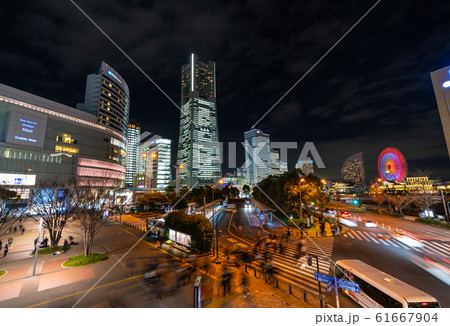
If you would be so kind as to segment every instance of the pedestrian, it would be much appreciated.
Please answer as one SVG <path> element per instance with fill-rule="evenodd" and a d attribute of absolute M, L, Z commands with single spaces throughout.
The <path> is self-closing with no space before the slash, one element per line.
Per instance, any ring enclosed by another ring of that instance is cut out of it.
<path fill-rule="evenodd" d="M 23 219 L 21 218 L 20 217 L 19 223 L 22 224 Z"/>
<path fill-rule="evenodd" d="M 248 280 L 248 279 L 245 273 L 242 273 L 241 284 L 241 288 L 242 286 L 244 298 L 248 295 L 249 295 Z"/>
<path fill-rule="evenodd" d="M 290 232 L 288 229 L 287 234 L 287 241 L 290 241 Z"/>
<path fill-rule="evenodd" d="M 9 248 L 8 249 L 8 244 L 6 244 L 4 249 L 4 253 L 3 257 L 4 257 L 8 254 Z"/>
<path fill-rule="evenodd" d="M 22 236 L 24 234 L 25 230 L 25 228 L 23 226 L 21 230 Z"/>
<path fill-rule="evenodd" d="M 9 247 L 10 246 L 12 246 L 13 240 L 14 239 L 10 237 L 8 240 Z"/>
<path fill-rule="evenodd" d="M 17 226 L 14 226 L 13 231 L 15 234 L 17 231 Z"/>
<path fill-rule="evenodd" d="M 226 291 L 231 294 L 231 284 L 230 286 L 231 280 L 231 273 L 226 266 L 224 269 L 222 276 L 223 294 L 224 297 L 226 293 Z"/>
<path fill-rule="evenodd" d="M 0 241 L 0 251 L 2 248 L 3 244 L 1 240 Z"/>
<path fill-rule="evenodd" d="M 335 236 L 336 230 L 334 223 L 331 227 L 332 235 Z"/>
<path fill-rule="evenodd" d="M 34 241 L 34 246 L 35 248 L 38 240 L 38 239 L 37 237 Z"/>
<path fill-rule="evenodd" d="M 68 248 L 68 243 L 67 239 L 65 239 L 63 245 L 63 249 L 64 253 L 66 253 Z"/>
<path fill-rule="evenodd" d="M 279 244 L 279 247 L 280 255 L 283 255 L 284 250 L 284 246 L 281 241 Z"/>
<path fill-rule="evenodd" d="M 157 241 L 157 249 L 160 249 L 161 247 L 161 242 L 159 238 Z"/>

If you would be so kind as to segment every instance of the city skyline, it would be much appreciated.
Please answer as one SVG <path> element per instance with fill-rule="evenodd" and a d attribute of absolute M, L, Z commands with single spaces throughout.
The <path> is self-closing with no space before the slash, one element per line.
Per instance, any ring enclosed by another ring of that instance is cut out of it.
<path fill-rule="evenodd" d="M 364 151 L 367 176 L 369 181 L 377 175 L 377 155 L 385 147 L 394 146 L 403 152 L 413 170 L 417 168 L 431 168 L 434 177 L 449 179 L 448 157 L 429 73 L 449 65 L 447 34 L 443 32 L 448 24 L 445 13 L 448 6 L 415 1 L 405 6 L 397 4 L 389 8 L 383 2 L 322 62 L 257 127 L 270 134 L 274 141 L 314 141 L 327 169 L 316 169 L 319 176 L 329 179 L 338 178 L 343 161 L 352 153 Z M 188 34 L 184 36 L 182 26 L 186 26 L 190 9 L 184 4 L 174 6 L 157 2 L 150 7 L 133 5 L 126 9 L 132 17 L 139 17 L 138 12 L 154 17 L 160 26 L 166 26 L 163 13 L 169 12 L 174 24 L 160 37 L 153 34 L 139 46 L 123 38 L 122 20 L 114 15 L 122 11 L 121 2 L 110 4 L 110 12 L 104 15 L 94 15 L 96 4 L 80 4 L 157 83 L 174 101 L 180 96 L 179 67 L 192 52 L 219 63 L 217 78 L 219 132 L 222 141 L 239 141 L 243 132 L 259 119 L 272 104 L 343 34 L 344 30 L 331 28 L 328 24 L 336 22 L 348 29 L 367 8 L 362 4 L 355 5 L 332 3 L 298 4 L 289 6 L 289 12 L 283 11 L 274 16 L 265 28 L 262 23 L 273 5 L 263 2 L 258 4 L 261 8 L 258 13 L 250 2 L 240 11 L 235 6 L 217 4 L 199 8 L 199 19 L 186 30 Z M 14 13 L 26 12 L 27 21 L 38 20 L 40 7 L 32 3 L 21 3 L 2 8 L 3 22 L 20 26 L 12 33 L 4 32 L 2 75 L 0 82 L 71 106 L 83 101 L 85 76 L 98 68 L 98 61 L 109 62 L 128 82 L 131 94 L 131 116 L 143 124 L 143 128 L 173 140 L 175 149 L 178 136 L 179 111 L 116 49 L 73 7 L 55 2 L 49 10 L 40 31 L 30 29 Z M 251 44 L 238 38 L 241 29 L 228 23 L 241 15 L 248 15 L 250 20 L 241 27 L 253 34 Z M 135 20 L 129 22 L 131 36 L 142 41 L 147 30 L 150 34 L 157 24 L 143 29 Z M 43 44 L 50 41 L 57 45 L 58 60 L 53 60 Z M 299 150 L 290 154 L 288 163 L 291 170 L 298 159 Z M 396 13 L 381 25 L 378 19 L 384 13 Z M 244 162 L 244 149 L 238 151 L 238 167 Z M 309 42 L 310 46 L 300 56 L 296 49 Z M 279 39 L 270 31 L 276 26 L 280 28 Z M 315 26 L 316 35 L 308 33 L 308 24 Z M 297 27 L 296 15 L 301 15 L 304 22 Z M 31 41 L 42 32 L 38 43 Z M 79 31 L 71 32 L 72 26 L 79 26 Z M 419 8 L 429 15 L 418 15 Z M 216 28 L 207 28 L 212 20 Z M 58 35 L 51 28 L 62 29 Z M 243 119 L 232 119 L 238 113 Z M 31 58 L 28 53 L 41 53 Z M 173 162 L 177 151 L 172 151 Z M 57 21 L 63 17 L 68 21 Z"/>

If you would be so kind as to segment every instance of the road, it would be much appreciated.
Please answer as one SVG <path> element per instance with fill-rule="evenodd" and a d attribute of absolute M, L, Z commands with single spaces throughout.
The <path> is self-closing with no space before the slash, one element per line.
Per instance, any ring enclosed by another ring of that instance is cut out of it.
<path fill-rule="evenodd" d="M 314 278 L 314 274 L 317 270 L 316 262 L 311 267 L 305 264 L 305 258 L 298 260 L 294 258 L 297 248 L 298 238 L 285 243 L 285 252 L 281 255 L 278 249 L 276 252 L 272 248 L 268 249 L 272 256 L 275 265 L 279 270 L 278 278 L 280 287 L 287 291 L 290 283 L 293 294 L 299 297 L 303 297 L 303 291 L 305 289 L 309 298 L 318 296 L 318 285 Z M 221 236 L 219 244 L 222 254 L 227 249 L 229 253 L 236 249 L 247 250 L 252 250 L 259 230 L 261 236 L 267 236 L 268 232 L 264 231 L 259 227 L 252 210 L 244 207 L 244 203 L 237 203 L 237 224 L 241 226 L 243 235 L 237 234 L 230 226 L 232 215 L 231 213 L 222 212 L 219 216 Z M 319 256 L 319 268 L 321 273 L 327 273 L 330 267 L 330 263 L 326 256 L 331 257 L 333 245 L 333 237 L 326 238 L 308 239 L 307 244 L 308 250 L 306 252 Z M 259 264 L 254 262 L 248 269 L 249 272 L 254 274 L 255 267 L 258 278 L 261 274 Z M 322 290 L 323 293 L 325 287 Z"/>
<path fill-rule="evenodd" d="M 340 259 L 359 259 L 435 297 L 443 307 L 450 307 L 450 280 L 448 271 L 450 271 L 450 242 L 437 239 L 443 236 L 441 230 L 434 231 L 435 236 L 429 236 L 433 233 L 427 230 L 421 232 L 414 224 L 412 228 L 407 221 L 394 221 L 395 227 L 414 232 L 414 236 L 420 236 L 421 239 L 399 235 L 395 231 L 378 227 L 366 227 L 364 222 L 355 219 L 356 226 L 350 228 L 349 233 L 335 237 L 332 259 L 336 261 Z M 370 214 L 360 214 L 361 216 L 378 222 L 378 224 L 391 222 L 390 219 L 377 218 Z M 341 297 L 343 306 L 355 306 L 352 302 Z M 327 296 L 329 302 L 334 301 L 334 293 Z"/>

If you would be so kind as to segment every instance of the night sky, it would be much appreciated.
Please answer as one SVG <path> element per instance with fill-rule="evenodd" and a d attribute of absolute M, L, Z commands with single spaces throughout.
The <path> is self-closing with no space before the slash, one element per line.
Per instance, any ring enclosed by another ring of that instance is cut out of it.
<path fill-rule="evenodd" d="M 363 151 L 368 180 L 375 178 L 377 157 L 384 147 L 397 147 L 407 159 L 410 170 L 430 168 L 433 172 L 432 176 L 450 180 L 449 159 L 429 73 L 450 64 L 450 1 L 406 1 L 382 0 L 275 109 L 256 126 L 270 135 L 272 141 L 299 142 L 299 149 L 289 151 L 289 170 L 293 168 L 305 141 L 314 142 L 325 164 L 326 169 L 316 169 L 318 176 L 339 181 L 341 165 L 350 154 Z M 187 63 L 193 51 L 204 61 L 216 61 L 219 137 L 222 142 L 242 142 L 244 133 L 377 1 L 197 1 L 159 1 L 75 0 L 77 4 L 179 105 L 181 64 Z M 131 101 L 131 117 L 140 122 L 143 129 L 173 140 L 173 158 L 176 154 L 180 112 L 118 49 L 68 0 L 43 0 L 39 1 L 0 1 L 0 83 L 8 85 L 73 107 L 84 100 L 86 75 L 98 72 L 102 59 L 119 72 L 129 85 Z M 243 164 L 244 150 L 238 145 L 238 164 Z"/>

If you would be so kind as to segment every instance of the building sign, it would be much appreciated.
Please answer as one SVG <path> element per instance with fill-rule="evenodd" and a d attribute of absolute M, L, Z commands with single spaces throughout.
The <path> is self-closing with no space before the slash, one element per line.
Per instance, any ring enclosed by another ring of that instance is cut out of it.
<path fill-rule="evenodd" d="M 9 123 L 7 138 L 7 143 L 23 145 L 43 148 L 44 142 L 47 119 L 48 118 L 44 115 L 33 113 L 27 113 L 17 110 L 13 110 L 11 113 Z"/>
<path fill-rule="evenodd" d="M 13 185 L 18 186 L 16 185 L 24 186 L 35 185 L 36 177 L 36 175 L 14 174 L 0 173 L 0 185 Z"/>

